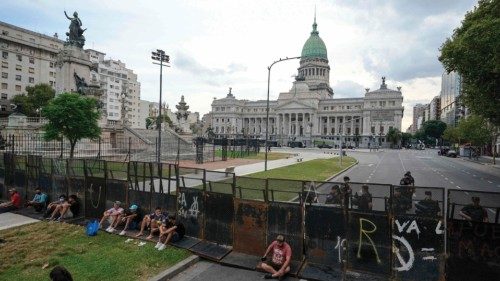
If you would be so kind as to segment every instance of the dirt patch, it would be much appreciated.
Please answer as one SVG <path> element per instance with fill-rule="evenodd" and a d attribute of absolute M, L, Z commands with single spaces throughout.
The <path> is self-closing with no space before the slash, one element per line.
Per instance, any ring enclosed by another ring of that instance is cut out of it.
<path fill-rule="evenodd" d="M 238 166 L 256 163 L 260 162 L 264 162 L 262 160 L 256 159 L 234 158 L 236 159 L 229 159 L 226 161 L 207 162 L 202 164 L 196 164 L 195 161 L 189 160 L 181 160 L 179 163 L 180 167 L 198 168 L 210 170 L 222 169 L 227 167 L 230 166 Z"/>

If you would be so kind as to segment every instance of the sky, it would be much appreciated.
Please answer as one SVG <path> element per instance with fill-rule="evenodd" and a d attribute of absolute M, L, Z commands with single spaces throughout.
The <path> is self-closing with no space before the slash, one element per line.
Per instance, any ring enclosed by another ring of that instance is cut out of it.
<path fill-rule="evenodd" d="M 152 64 L 151 51 L 162 49 L 171 57 L 170 67 L 163 71 L 163 100 L 173 109 L 183 94 L 192 112 L 209 113 L 212 99 L 225 97 L 230 86 L 236 98 L 251 100 L 267 99 L 267 67 L 278 58 L 298 56 L 312 29 L 315 7 L 319 34 L 326 44 L 330 68 L 330 85 L 334 90 L 334 98 L 363 97 L 366 88 L 378 89 L 384 75 L 389 88 L 402 87 L 404 105 L 403 132 L 411 124 L 412 106 L 418 103 L 427 103 L 440 92 L 443 69 L 438 59 L 440 46 L 460 24 L 466 12 L 472 9 L 477 2 L 472 0 L 331 0 L 327 1 L 265 0 L 162 1 L 136 0 L 105 1 L 101 0 L 1 0 L 0 20 L 21 27 L 49 35 L 56 33 L 63 39 L 70 23 L 63 14 L 78 12 L 85 29 L 86 47 L 106 53 L 107 58 L 119 59 L 137 74 L 141 87 L 141 99 L 158 102 L 159 96 L 159 66 Z M 278 63 L 272 68 L 270 98 L 276 100 L 279 94 L 290 89 L 299 64 L 297 60 Z"/>

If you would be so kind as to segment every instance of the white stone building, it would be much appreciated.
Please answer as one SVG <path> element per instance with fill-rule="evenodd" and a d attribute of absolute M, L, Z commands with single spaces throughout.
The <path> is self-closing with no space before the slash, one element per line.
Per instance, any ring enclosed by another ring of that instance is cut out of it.
<path fill-rule="evenodd" d="M 130 128 L 144 128 L 144 121 L 140 122 L 140 83 L 137 79 L 137 75 L 132 70 L 127 68 L 125 64 L 119 60 L 105 59 L 105 54 L 96 50 L 89 49 L 85 50 L 89 55 L 90 60 L 93 64 L 90 74 L 90 82 L 99 84 L 104 93 L 101 97 L 102 107 L 102 116 L 101 120 L 104 124 L 109 125 L 115 123 L 124 121 Z"/>
<path fill-rule="evenodd" d="M 403 114 L 403 97 L 399 87 L 396 91 L 387 88 L 384 76 L 379 89 L 373 91 L 367 90 L 363 97 L 334 99 L 334 92 L 330 86 L 330 67 L 325 44 L 319 36 L 315 20 L 312 32 L 303 47 L 297 77 L 289 91 L 280 93 L 278 99 L 270 101 L 269 122 L 269 139 L 286 146 L 289 141 L 301 141 L 308 146 L 321 142 L 337 145 L 341 143 L 360 147 L 377 146 L 388 146 L 386 135 L 390 128 L 395 128 L 401 131 L 401 121 Z M 265 139 L 266 131 L 266 100 L 253 101 L 237 99 L 230 91 L 225 98 L 212 101 L 211 126 L 217 136 L 247 137 Z"/>
<path fill-rule="evenodd" d="M 15 96 L 24 93 L 27 86 L 33 86 L 40 83 L 45 83 L 55 87 L 56 79 L 56 63 L 57 55 L 63 46 L 64 41 L 58 39 L 57 34 L 50 36 L 28 30 L 0 21 L 0 40 L 1 66 L 0 70 L 1 74 L 0 79 L 0 111 L 8 111 L 7 105 L 9 100 Z"/>

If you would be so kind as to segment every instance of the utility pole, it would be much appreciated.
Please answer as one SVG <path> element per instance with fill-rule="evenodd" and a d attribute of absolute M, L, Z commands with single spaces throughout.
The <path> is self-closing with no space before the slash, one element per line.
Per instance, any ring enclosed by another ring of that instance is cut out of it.
<path fill-rule="evenodd" d="M 162 112 L 162 70 L 163 66 L 169 67 L 171 66 L 167 65 L 170 61 L 170 59 L 169 55 L 166 55 L 164 51 L 157 48 L 157 52 L 153 51 L 152 53 L 152 57 L 151 58 L 155 61 L 159 61 L 159 63 L 153 62 L 153 64 L 161 65 L 160 66 L 160 83 L 159 106 L 159 112 L 157 122 L 158 135 L 157 150 L 157 162 L 160 163 L 161 161 L 161 134 Z"/>

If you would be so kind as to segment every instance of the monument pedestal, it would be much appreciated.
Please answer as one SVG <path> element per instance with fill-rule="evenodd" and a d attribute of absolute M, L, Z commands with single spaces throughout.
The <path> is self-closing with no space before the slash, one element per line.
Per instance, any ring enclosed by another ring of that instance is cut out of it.
<path fill-rule="evenodd" d="M 72 45 L 65 45 L 62 51 L 58 55 L 57 62 L 58 72 L 56 78 L 56 95 L 65 92 L 77 92 L 78 88 L 76 83 L 75 74 L 88 81 L 90 80 L 90 69 L 92 64 L 89 58 L 89 54 L 85 53 L 82 48 Z"/>

